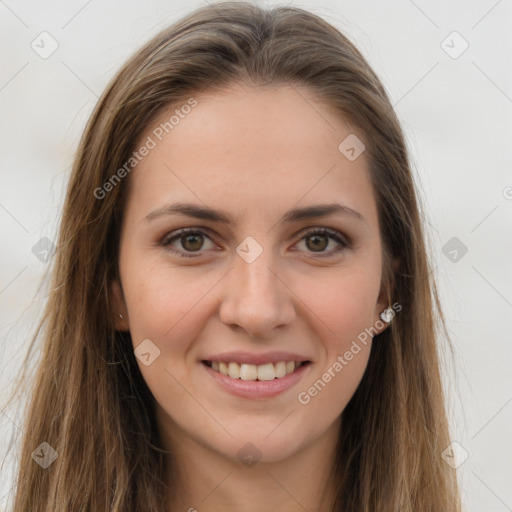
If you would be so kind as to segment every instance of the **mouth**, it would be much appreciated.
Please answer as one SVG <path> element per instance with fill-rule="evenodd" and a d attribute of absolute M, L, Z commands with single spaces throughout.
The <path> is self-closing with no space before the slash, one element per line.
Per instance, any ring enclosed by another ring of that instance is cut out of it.
<path fill-rule="evenodd" d="M 221 361 L 213 361 L 203 360 L 202 363 L 213 371 L 235 380 L 254 381 L 269 381 L 282 379 L 294 373 L 304 366 L 311 364 L 311 361 L 280 361 L 273 363 L 271 362 L 258 365 L 241 363 L 230 361 L 223 362 Z"/>

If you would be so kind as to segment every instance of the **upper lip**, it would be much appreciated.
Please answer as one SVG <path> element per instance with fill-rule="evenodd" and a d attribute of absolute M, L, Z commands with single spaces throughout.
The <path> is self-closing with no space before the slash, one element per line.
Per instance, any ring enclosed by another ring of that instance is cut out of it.
<path fill-rule="evenodd" d="M 289 352 L 270 352 L 258 354 L 254 354 L 246 352 L 235 351 L 233 352 L 227 352 L 217 355 L 208 356 L 202 359 L 204 361 L 229 362 L 236 362 L 240 364 L 247 364 L 260 365 L 270 363 L 276 363 L 280 361 L 295 361 L 299 362 L 310 361 L 308 358 L 300 355 Z"/>

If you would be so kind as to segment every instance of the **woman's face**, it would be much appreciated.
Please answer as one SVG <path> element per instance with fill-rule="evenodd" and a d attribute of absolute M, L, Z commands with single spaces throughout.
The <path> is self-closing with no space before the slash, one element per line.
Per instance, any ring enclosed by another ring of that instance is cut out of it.
<path fill-rule="evenodd" d="M 366 153 L 355 143 L 364 136 L 316 100 L 307 89 L 284 86 L 270 88 L 232 87 L 223 94 L 197 95 L 192 108 L 174 106 L 163 114 L 140 139 L 137 148 L 146 145 L 147 153 L 129 176 L 131 180 L 120 239 L 120 283 L 114 283 L 113 290 L 123 319 L 117 318 L 117 328 L 130 331 L 140 370 L 157 403 L 157 419 L 169 447 L 192 443 L 234 460 L 249 457 L 278 461 L 328 438 L 335 439 L 341 414 L 358 386 L 366 368 L 372 341 L 365 330 L 382 325 L 378 314 L 387 306 L 381 294 L 382 248 Z M 326 205 L 334 206 L 331 213 L 316 211 Z"/>

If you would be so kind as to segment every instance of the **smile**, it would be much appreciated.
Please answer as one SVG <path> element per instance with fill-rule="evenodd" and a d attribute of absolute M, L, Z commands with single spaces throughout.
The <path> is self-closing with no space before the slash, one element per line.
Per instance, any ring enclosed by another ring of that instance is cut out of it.
<path fill-rule="evenodd" d="M 270 363 L 258 365 L 232 362 L 203 361 L 203 364 L 211 368 L 215 371 L 233 379 L 239 379 L 249 381 L 267 381 L 282 378 L 292 373 L 298 368 L 309 363 L 309 361 L 281 361 L 274 363 Z"/>
<path fill-rule="evenodd" d="M 268 399 L 281 394 L 295 386 L 309 373 L 313 365 L 310 361 L 277 361 L 273 363 L 256 364 L 202 360 L 201 365 L 210 376 L 215 384 L 228 393 L 242 398 L 259 399 Z"/>

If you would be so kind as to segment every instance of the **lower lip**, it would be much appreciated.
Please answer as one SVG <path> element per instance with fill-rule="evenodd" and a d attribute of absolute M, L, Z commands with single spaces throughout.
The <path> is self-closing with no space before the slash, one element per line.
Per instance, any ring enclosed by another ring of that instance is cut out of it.
<path fill-rule="evenodd" d="M 233 395 L 246 398 L 267 398 L 275 396 L 289 389 L 297 383 L 309 370 L 311 363 L 306 364 L 298 368 L 293 372 L 281 378 L 276 378 L 269 381 L 250 381 L 239 379 L 234 379 L 214 370 L 203 363 L 200 363 L 215 380 L 218 384 Z"/>

